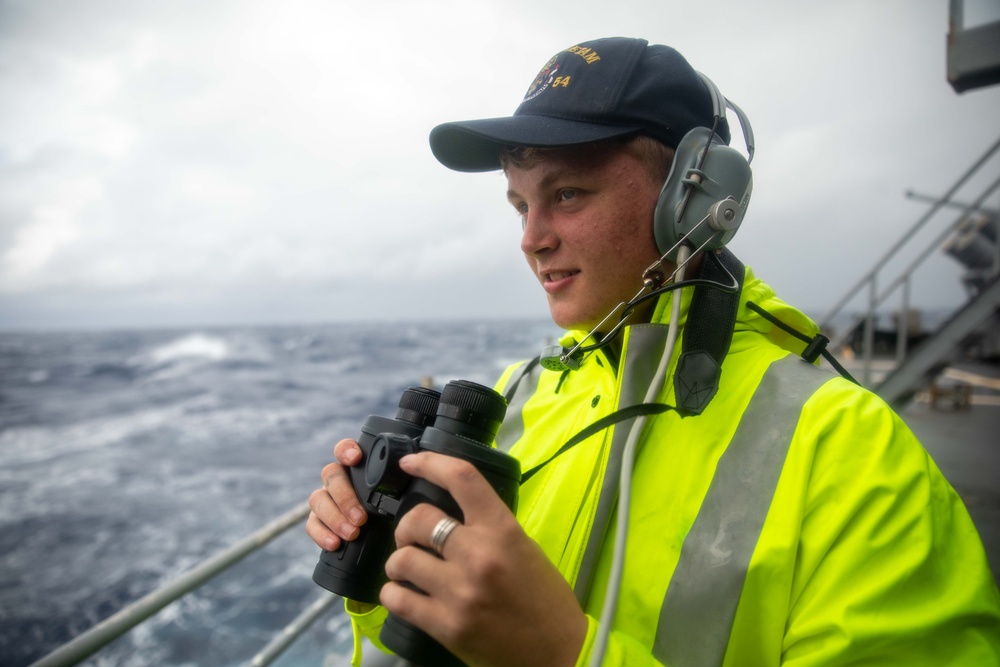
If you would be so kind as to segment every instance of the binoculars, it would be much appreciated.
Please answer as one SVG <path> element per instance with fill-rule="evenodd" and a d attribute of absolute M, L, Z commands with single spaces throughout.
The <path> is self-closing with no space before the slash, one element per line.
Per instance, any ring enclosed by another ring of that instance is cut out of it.
<path fill-rule="evenodd" d="M 399 460 L 405 455 L 422 451 L 431 451 L 465 460 L 473 464 L 512 511 L 516 509 L 521 464 L 516 459 L 491 447 L 506 412 L 506 400 L 490 388 L 469 381 L 458 380 L 447 383 L 441 392 L 413 386 L 402 393 L 395 418 L 370 415 L 363 424 L 358 442 L 362 453 L 362 461 L 348 469 L 353 487 L 369 516 L 355 540 L 342 542 L 336 551 L 323 551 L 313 574 L 314 582 L 326 589 L 355 601 L 378 604 L 379 591 L 386 582 L 385 563 L 395 547 L 394 536 L 395 526 L 408 511 L 420 503 L 432 504 L 460 521 L 464 520 L 461 510 L 449 493 L 424 479 L 412 477 L 399 468 Z M 418 664 L 450 666 L 463 664 L 452 654 L 420 629 L 390 613 L 380 633 L 380 641 L 398 655 Z"/>

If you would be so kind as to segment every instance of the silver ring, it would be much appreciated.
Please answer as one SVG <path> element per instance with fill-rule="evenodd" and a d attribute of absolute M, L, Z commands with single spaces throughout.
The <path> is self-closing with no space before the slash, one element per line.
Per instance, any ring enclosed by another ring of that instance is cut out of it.
<path fill-rule="evenodd" d="M 446 541 L 455 527 L 459 525 L 459 521 L 449 516 L 447 516 L 439 520 L 434 528 L 431 535 L 431 544 L 436 553 L 443 558 L 443 549 Z"/>

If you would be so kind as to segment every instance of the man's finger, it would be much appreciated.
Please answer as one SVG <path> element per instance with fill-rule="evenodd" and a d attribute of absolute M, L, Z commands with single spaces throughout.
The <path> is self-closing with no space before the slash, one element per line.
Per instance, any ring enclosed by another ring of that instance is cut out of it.
<path fill-rule="evenodd" d="M 334 446 L 334 455 L 338 462 L 346 466 L 351 466 L 359 464 L 363 454 L 357 442 L 352 439 L 343 439 Z"/>
<path fill-rule="evenodd" d="M 341 538 L 333 532 L 318 518 L 314 512 L 311 512 L 306 523 L 306 533 L 319 547 L 328 551 L 334 551 L 341 545 Z"/>
<path fill-rule="evenodd" d="M 434 550 L 444 557 L 443 548 L 445 544 L 450 544 L 457 529 L 461 524 L 456 517 L 451 517 L 435 506 L 425 503 L 421 503 L 408 512 L 399 522 L 395 531 L 395 536 L 397 548 L 414 545 Z M 448 519 L 457 522 L 457 526 L 451 528 L 447 535 L 441 535 L 439 540 L 441 552 L 434 543 L 435 532 L 440 524 Z M 451 552 L 454 557 L 455 552 L 453 547 Z"/>
<path fill-rule="evenodd" d="M 360 526 L 365 523 L 367 515 L 357 495 L 347 470 L 337 462 L 325 467 L 323 471 L 323 483 L 325 489 L 341 514 L 346 517 L 353 526 Z M 320 518 L 326 518 L 321 513 Z M 330 527 L 336 529 L 331 523 Z"/>
<path fill-rule="evenodd" d="M 489 520 L 497 514 L 509 512 L 501 499 L 472 463 L 459 458 L 426 451 L 404 457 L 400 461 L 400 467 L 408 474 L 425 479 L 449 492 L 461 508 L 464 515 L 464 522 L 468 524 L 483 520 Z"/>

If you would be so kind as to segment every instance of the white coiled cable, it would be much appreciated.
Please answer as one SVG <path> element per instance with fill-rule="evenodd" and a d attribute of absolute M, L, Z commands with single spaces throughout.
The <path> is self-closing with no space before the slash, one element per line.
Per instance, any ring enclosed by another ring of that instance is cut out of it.
<path fill-rule="evenodd" d="M 612 564 L 598 628 L 591 654 L 590 667 L 600 667 L 605 655 L 620 592 L 625 556 L 631 495 L 631 479 L 637 447 L 646 422 L 646 415 L 642 415 L 633 422 L 622 455 L 618 504 L 616 523 L 617 529 L 614 546 Z M 679 330 L 681 291 L 677 290 L 672 296 L 671 313 L 666 344 L 655 374 L 647 390 L 644 403 L 655 402 L 664 384 Z M 677 261 L 678 269 L 674 277 L 676 282 L 682 281 L 690 251 L 688 245 L 681 245 L 678 249 Z"/>

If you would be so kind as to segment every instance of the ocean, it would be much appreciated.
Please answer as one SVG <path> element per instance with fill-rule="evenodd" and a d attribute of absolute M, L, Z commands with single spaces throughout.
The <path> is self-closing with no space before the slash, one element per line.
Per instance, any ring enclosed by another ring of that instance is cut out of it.
<path fill-rule="evenodd" d="M 429 376 L 437 387 L 457 378 L 491 385 L 507 364 L 534 355 L 559 334 L 548 321 L 331 324 L 327 325 L 26 333 L 0 333 L 0 666 L 27 666 L 90 627 L 232 544 L 303 501 L 320 485 L 320 468 L 332 460 L 332 445 L 342 437 L 356 437 L 367 414 L 393 415 L 401 391 Z M 324 592 L 310 580 L 320 551 L 298 526 L 194 593 L 174 603 L 82 664 L 93 666 L 226 666 L 246 663 L 282 628 Z M 337 604 L 274 664 L 280 666 L 342 664 L 350 650 L 350 627 Z"/>

